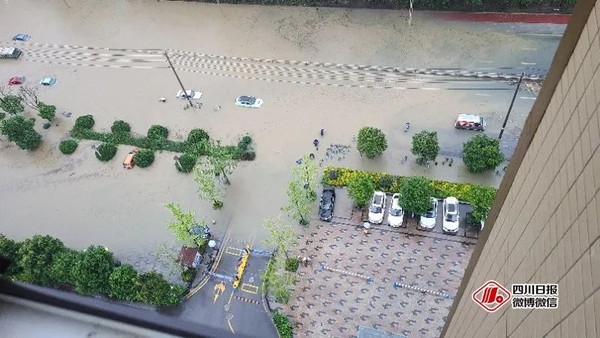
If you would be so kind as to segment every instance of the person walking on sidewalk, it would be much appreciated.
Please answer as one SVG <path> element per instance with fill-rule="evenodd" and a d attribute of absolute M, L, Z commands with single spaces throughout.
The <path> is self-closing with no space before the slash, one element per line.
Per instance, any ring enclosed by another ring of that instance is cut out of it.
<path fill-rule="evenodd" d="M 313 144 L 315 147 L 318 152 L 318 150 L 319 142 L 316 138 L 313 142 Z"/>

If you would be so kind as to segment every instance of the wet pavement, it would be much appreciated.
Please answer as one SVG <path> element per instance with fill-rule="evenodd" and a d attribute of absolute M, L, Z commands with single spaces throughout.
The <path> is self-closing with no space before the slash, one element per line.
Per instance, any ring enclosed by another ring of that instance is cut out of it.
<path fill-rule="evenodd" d="M 474 247 L 474 240 L 462 241 L 460 237 L 426 233 L 416 234 L 397 232 L 406 230 L 394 229 L 384 226 L 372 228 L 366 236 L 360 222 L 360 213 L 348 213 L 347 204 L 345 210 L 336 212 L 335 220 L 340 221 L 330 223 L 315 221 L 300 234 L 298 255 L 311 257 L 312 264 L 306 267 L 301 266 L 292 299 L 288 305 L 272 304 L 274 308 L 279 308 L 290 317 L 295 324 L 295 336 L 356 337 L 360 328 L 368 327 L 407 336 L 438 337 L 440 333 Z"/>

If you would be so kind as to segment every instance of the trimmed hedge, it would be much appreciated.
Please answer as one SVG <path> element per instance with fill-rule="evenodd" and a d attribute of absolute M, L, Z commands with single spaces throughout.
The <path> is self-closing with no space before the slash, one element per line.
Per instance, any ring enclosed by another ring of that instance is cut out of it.
<path fill-rule="evenodd" d="M 149 129 L 147 133 L 147 137 L 150 139 L 155 140 L 165 139 L 167 138 L 169 133 L 167 128 L 163 126 L 159 125 L 152 125 Z"/>
<path fill-rule="evenodd" d="M 192 129 L 189 134 L 187 140 L 188 143 L 198 143 L 204 141 L 202 140 L 209 141 L 210 139 L 209 134 L 205 131 L 202 129 Z"/>
<path fill-rule="evenodd" d="M 360 173 L 364 173 L 372 178 L 376 185 L 376 189 L 390 193 L 394 193 L 398 192 L 406 177 L 402 176 L 391 175 L 386 173 L 376 173 L 345 168 L 340 168 L 326 167 L 324 171 L 322 179 L 323 184 L 340 187 L 344 187 L 350 179 Z M 460 183 L 437 180 L 431 180 L 431 185 L 434 196 L 441 199 L 449 196 L 453 196 L 462 201 L 471 203 L 471 192 L 477 185 L 469 183 Z M 494 191 L 494 194 L 497 190 L 492 187 L 484 187 Z"/>
<path fill-rule="evenodd" d="M 140 149 L 139 151 L 135 153 L 134 158 L 134 163 L 138 166 L 142 168 L 145 168 L 149 166 L 153 163 L 155 158 L 154 153 L 152 150 L 146 149 Z"/>
<path fill-rule="evenodd" d="M 286 261 L 285 270 L 291 272 L 296 272 L 298 268 L 299 264 L 299 262 L 298 258 L 294 257 L 289 257 L 291 258 L 287 258 Z"/>
<path fill-rule="evenodd" d="M 290 321 L 286 316 L 282 314 L 277 311 L 276 310 L 273 314 L 273 320 L 281 338 L 293 338 L 293 327 Z"/>
<path fill-rule="evenodd" d="M 98 159 L 105 162 L 111 160 L 116 155 L 117 149 L 116 145 L 109 143 L 102 143 L 96 150 L 95 154 Z"/>
<path fill-rule="evenodd" d="M 68 139 L 60 142 L 59 146 L 59 150 L 64 154 L 71 154 L 76 150 L 78 146 L 78 142 L 76 140 L 72 139 Z"/>
<path fill-rule="evenodd" d="M 116 120 L 115 122 L 114 120 L 112 127 L 111 126 L 111 131 L 114 133 L 129 133 L 131 130 L 131 126 L 127 122 L 120 120 Z"/>
<path fill-rule="evenodd" d="M 79 129 L 91 129 L 95 125 L 95 121 L 92 115 L 83 115 L 85 116 L 81 116 L 76 119 L 74 128 Z"/>
<path fill-rule="evenodd" d="M 184 154 L 180 156 L 178 161 L 176 161 L 175 165 L 178 171 L 185 173 L 188 173 L 192 171 L 197 162 L 197 157 L 191 154 L 185 153 Z"/>

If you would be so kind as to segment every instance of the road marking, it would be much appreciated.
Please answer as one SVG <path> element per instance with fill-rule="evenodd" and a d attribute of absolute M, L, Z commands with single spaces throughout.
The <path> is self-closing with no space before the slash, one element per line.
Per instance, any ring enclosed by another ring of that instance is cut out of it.
<path fill-rule="evenodd" d="M 225 291 L 226 287 L 225 283 L 222 281 L 218 283 L 217 283 L 214 288 L 215 293 L 213 301 L 213 303 L 216 303 L 216 301 L 221 294 Z"/>
<path fill-rule="evenodd" d="M 241 291 L 242 291 L 253 294 L 257 294 L 259 287 L 251 284 L 249 284 L 243 283 L 241 286 Z"/>
<path fill-rule="evenodd" d="M 479 62 L 484 63 L 493 63 L 493 61 L 491 60 L 482 60 Z"/>
<path fill-rule="evenodd" d="M 479 96 L 483 96 L 488 97 L 492 95 L 488 94 L 484 94 L 476 93 L 475 95 Z"/>
<path fill-rule="evenodd" d="M 564 35 L 560 34 L 553 34 L 535 33 L 522 33 L 519 35 L 534 36 L 548 36 L 557 37 L 561 37 Z"/>
<path fill-rule="evenodd" d="M 519 97 L 521 99 L 525 99 L 534 100 L 537 98 L 535 97 Z"/>
<path fill-rule="evenodd" d="M 239 300 L 248 303 L 256 305 L 259 305 L 260 303 L 259 301 L 252 299 L 241 296 L 237 296 L 237 294 L 234 298 L 237 300 Z"/>
<path fill-rule="evenodd" d="M 231 292 L 227 305 L 229 306 L 231 303 L 235 290 L 235 289 Z"/>
<path fill-rule="evenodd" d="M 236 256 L 241 256 L 243 252 L 243 250 L 238 248 L 232 247 L 228 247 L 225 251 L 225 253 Z"/>
<path fill-rule="evenodd" d="M 206 285 L 210 279 L 210 275 L 207 275 L 200 283 L 199 285 L 191 290 L 186 297 L 187 300 L 191 297 Z M 222 249 L 218 254 L 216 259 L 212 267 L 212 271 L 216 271 L 221 259 L 224 252 Z M 228 229 L 223 239 L 223 247 L 229 240 L 229 238 L 231 234 L 231 229 Z"/>
<path fill-rule="evenodd" d="M 521 62 L 522 65 L 536 65 L 536 63 L 525 62 Z"/>
<path fill-rule="evenodd" d="M 531 51 L 536 51 L 539 49 L 535 48 L 523 48 L 520 50 Z"/>
<path fill-rule="evenodd" d="M 231 321 L 232 320 L 228 319 L 228 325 L 232 333 L 235 334 L 235 332 L 232 326 Z"/>

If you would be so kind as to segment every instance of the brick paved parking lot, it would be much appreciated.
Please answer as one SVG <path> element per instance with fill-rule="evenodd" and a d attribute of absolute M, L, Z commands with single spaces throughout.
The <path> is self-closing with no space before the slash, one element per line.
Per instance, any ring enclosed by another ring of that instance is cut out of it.
<path fill-rule="evenodd" d="M 369 327 L 409 337 L 438 337 L 440 333 L 473 249 L 473 240 L 462 242 L 460 237 L 443 235 L 415 230 L 415 234 L 406 232 L 407 229 L 391 229 L 386 226 L 372 228 L 368 235 L 364 235 L 360 220 L 360 213 L 350 214 L 345 218 L 340 214 L 347 214 L 350 209 L 341 207 L 335 214 L 337 218 L 331 223 L 315 221 L 300 235 L 298 255 L 312 258 L 312 264 L 307 267 L 300 266 L 292 298 L 288 305 L 275 304 L 292 319 L 296 326 L 295 334 L 300 337 L 356 337 L 360 328 Z"/>

